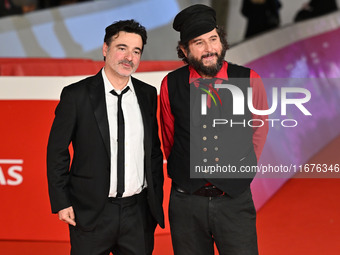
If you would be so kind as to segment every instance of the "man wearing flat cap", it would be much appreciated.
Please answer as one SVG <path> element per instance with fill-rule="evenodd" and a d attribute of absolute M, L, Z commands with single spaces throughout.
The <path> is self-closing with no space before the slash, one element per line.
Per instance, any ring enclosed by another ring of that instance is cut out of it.
<path fill-rule="evenodd" d="M 180 33 L 180 40 L 177 47 L 178 55 L 187 65 L 169 73 L 162 81 L 161 90 L 161 121 L 164 153 L 167 159 L 168 174 L 172 181 L 169 209 L 169 217 L 174 255 L 207 255 L 214 254 L 214 242 L 220 255 L 253 255 L 258 254 L 256 227 L 256 214 L 250 188 L 255 173 L 240 173 L 243 166 L 256 166 L 264 145 L 268 131 L 267 116 L 253 114 L 247 104 L 248 93 L 252 93 L 250 97 L 254 108 L 258 110 L 268 109 L 266 93 L 260 77 L 254 70 L 227 62 L 224 59 L 228 47 L 224 30 L 216 25 L 216 13 L 212 8 L 199 4 L 183 9 L 174 19 L 173 28 Z"/>

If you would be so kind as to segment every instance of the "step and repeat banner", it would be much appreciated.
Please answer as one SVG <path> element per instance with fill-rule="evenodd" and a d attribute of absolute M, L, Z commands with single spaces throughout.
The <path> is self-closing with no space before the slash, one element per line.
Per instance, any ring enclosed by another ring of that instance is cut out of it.
<path fill-rule="evenodd" d="M 270 129 L 257 172 L 257 177 L 251 185 L 257 210 L 290 178 L 295 177 L 297 173 L 303 173 L 305 178 L 310 178 L 309 173 L 313 172 L 316 178 L 329 178 L 324 173 L 332 172 L 331 178 L 337 178 L 338 168 L 334 165 L 323 166 L 323 162 L 311 162 L 306 164 L 311 157 L 340 134 L 340 52 L 338 44 L 340 33 L 340 14 L 336 14 L 281 29 L 246 42 L 230 49 L 227 53 L 226 60 L 251 67 L 262 76 L 271 110 L 269 123 Z M 56 216 L 51 214 L 48 196 L 46 172 L 46 149 L 49 132 L 62 87 L 98 72 L 103 65 L 103 61 L 96 61 L 77 59 L 13 59 L 0 59 L 0 192 L 1 196 L 0 225 L 0 239 L 15 240 L 68 240 L 68 229 Z M 134 76 L 156 87 L 158 91 L 162 79 L 170 71 L 183 65 L 180 61 L 143 61 Z M 165 186 L 165 199 L 164 208 L 166 212 L 170 185 L 170 180 L 166 177 Z M 157 229 L 156 234 L 169 233 L 169 223 L 165 230 Z"/>

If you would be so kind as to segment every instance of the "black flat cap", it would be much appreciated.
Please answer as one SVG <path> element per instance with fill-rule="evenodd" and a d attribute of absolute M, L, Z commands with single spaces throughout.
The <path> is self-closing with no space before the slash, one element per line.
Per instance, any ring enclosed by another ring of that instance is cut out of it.
<path fill-rule="evenodd" d="M 214 9 L 205 5 L 200 4 L 196 4 L 186 8 L 176 15 L 173 23 L 173 27 L 176 31 L 180 32 L 180 39 L 182 43 L 188 42 L 190 40 L 196 37 L 211 31 L 216 27 L 216 13 Z"/>

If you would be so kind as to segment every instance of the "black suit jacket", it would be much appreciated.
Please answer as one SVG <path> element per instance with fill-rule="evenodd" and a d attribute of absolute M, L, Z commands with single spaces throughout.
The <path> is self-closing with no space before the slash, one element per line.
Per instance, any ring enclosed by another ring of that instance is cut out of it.
<path fill-rule="evenodd" d="M 104 83 L 101 71 L 95 75 L 65 87 L 62 92 L 60 101 L 55 112 L 55 117 L 50 134 L 47 149 L 47 171 L 49 192 L 52 212 L 55 213 L 72 205 L 75 212 L 77 226 L 89 231 L 96 226 L 96 220 L 104 207 L 109 193 L 110 181 L 110 138 L 105 97 Z M 155 88 L 132 77 L 132 82 L 136 93 L 144 125 L 144 169 L 148 186 L 147 191 L 147 199 L 151 213 L 160 226 L 164 228 L 164 219 L 162 206 L 163 194 L 163 158 L 160 145 L 156 115 L 157 107 L 157 93 Z M 72 144 L 74 155 L 71 163 L 69 149 L 70 144 Z"/>

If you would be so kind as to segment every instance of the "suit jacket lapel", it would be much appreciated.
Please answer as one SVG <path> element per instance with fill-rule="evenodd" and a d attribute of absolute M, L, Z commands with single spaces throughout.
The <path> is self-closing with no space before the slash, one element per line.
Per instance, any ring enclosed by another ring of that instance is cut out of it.
<path fill-rule="evenodd" d="M 100 131 L 107 151 L 108 157 L 110 157 L 110 139 L 108 119 L 107 114 L 105 94 L 104 83 L 101 72 L 100 70 L 87 85 L 91 102 L 96 120 Z M 151 117 L 152 113 L 150 108 L 148 111 L 147 98 L 142 85 L 137 83 L 139 82 L 132 77 L 132 83 L 134 87 L 141 112 L 143 122 L 144 136 L 144 143 L 145 157 L 146 159 L 150 158 L 151 154 L 151 136 L 152 124 Z M 146 169 L 150 168 L 150 162 L 145 162 Z"/>
<path fill-rule="evenodd" d="M 109 127 L 107 113 L 105 94 L 104 83 L 101 72 L 100 70 L 93 78 L 89 84 L 88 82 L 88 88 L 90 99 L 93 109 L 96 120 L 103 139 L 103 142 L 107 151 L 109 158 L 110 156 L 110 140 Z"/>
<path fill-rule="evenodd" d="M 143 88 L 142 84 L 138 84 L 138 81 L 132 77 L 132 81 L 136 94 L 138 102 L 140 108 L 143 121 L 144 137 L 144 142 L 145 158 L 148 159 L 151 153 L 150 148 L 151 142 L 151 138 L 150 134 L 151 134 L 150 130 L 152 130 L 151 121 L 150 117 L 152 113 L 148 108 L 147 103 L 147 98 L 144 91 L 143 92 Z M 145 162 L 147 168 L 148 163 L 149 162 Z"/>

